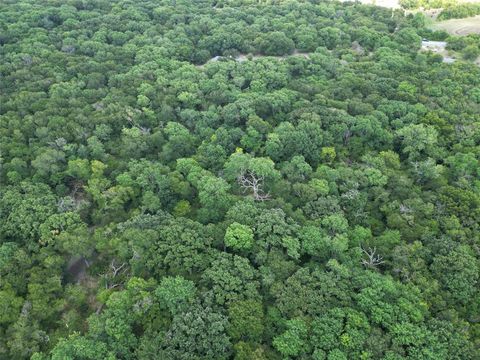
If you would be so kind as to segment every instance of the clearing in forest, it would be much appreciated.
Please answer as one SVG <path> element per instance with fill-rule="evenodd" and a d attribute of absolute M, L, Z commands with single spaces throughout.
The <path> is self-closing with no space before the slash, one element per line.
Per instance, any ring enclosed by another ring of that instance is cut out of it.
<path fill-rule="evenodd" d="M 461 36 L 462 35 L 476 34 L 480 34 L 480 15 L 475 16 L 467 18 L 459 19 L 452 19 L 435 23 L 432 25 L 432 29 L 437 30 L 446 30 L 449 34 Z"/>
<path fill-rule="evenodd" d="M 424 51 L 431 51 L 442 56 L 443 58 L 443 62 L 448 63 L 452 63 L 456 61 L 455 57 L 451 56 L 451 55 L 446 49 L 447 43 L 444 41 L 433 41 L 423 40 L 422 43 L 421 49 Z"/>
<path fill-rule="evenodd" d="M 401 7 L 398 0 L 360 0 L 357 2 L 359 2 L 365 5 L 374 5 L 382 7 L 396 9 L 401 8 Z M 342 2 L 356 2 L 353 0 L 339 0 Z"/>

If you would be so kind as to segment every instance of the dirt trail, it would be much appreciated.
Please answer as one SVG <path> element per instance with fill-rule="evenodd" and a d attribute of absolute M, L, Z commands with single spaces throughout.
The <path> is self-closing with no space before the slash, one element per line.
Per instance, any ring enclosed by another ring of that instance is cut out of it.
<path fill-rule="evenodd" d="M 359 0 L 357 1 L 365 5 L 374 5 L 387 8 L 396 9 L 401 8 L 401 7 L 398 0 Z M 342 2 L 355 2 L 355 0 L 339 0 Z"/>
<path fill-rule="evenodd" d="M 249 59 L 254 60 L 261 58 L 268 58 L 285 59 L 289 57 L 298 56 L 306 58 L 310 58 L 309 57 L 311 53 L 305 52 L 301 52 L 297 50 L 295 50 L 292 54 L 288 55 L 277 56 L 259 55 L 245 54 L 241 54 L 235 57 L 227 56 L 216 56 L 207 61 L 208 62 L 206 63 L 219 61 L 223 59 L 230 59 L 234 60 L 238 62 L 243 62 L 249 60 Z"/>
<path fill-rule="evenodd" d="M 207 64 L 211 62 L 215 62 L 225 60 L 234 60 L 241 63 L 250 60 L 248 59 L 254 60 L 262 58 L 273 58 L 283 60 L 287 58 L 296 56 L 305 58 L 309 59 L 312 53 L 306 52 L 302 52 L 295 50 L 292 54 L 280 56 L 275 56 L 244 54 L 240 54 L 236 57 L 228 56 L 216 56 L 211 58 L 204 64 L 195 66 L 199 68 L 203 68 Z M 421 45 L 421 51 L 431 51 L 440 55 L 443 57 L 443 63 L 452 63 L 457 60 L 454 55 L 453 57 L 450 53 L 446 48 L 448 42 L 442 41 L 431 41 L 424 39 Z M 352 45 L 352 50 L 359 54 L 363 54 L 364 50 L 358 43 L 354 42 Z"/>

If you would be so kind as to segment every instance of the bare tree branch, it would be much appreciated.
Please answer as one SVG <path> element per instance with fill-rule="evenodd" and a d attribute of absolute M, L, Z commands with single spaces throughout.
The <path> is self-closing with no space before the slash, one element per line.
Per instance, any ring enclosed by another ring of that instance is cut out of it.
<path fill-rule="evenodd" d="M 136 123 L 134 119 L 135 111 L 136 113 L 140 113 L 142 112 L 137 109 L 134 110 L 130 109 L 126 109 L 127 116 L 127 120 L 133 128 L 134 127 L 135 127 L 140 130 L 140 132 L 144 135 L 146 135 L 150 133 L 151 129 L 146 127 L 141 126 Z"/>
<path fill-rule="evenodd" d="M 251 191 L 255 200 L 260 201 L 265 201 L 270 199 L 270 195 L 268 193 L 264 193 L 263 188 L 262 190 L 264 180 L 264 176 L 259 176 L 251 171 L 247 170 L 248 171 L 242 170 L 240 174 L 237 178 L 237 181 L 242 188 L 245 193 Z"/>
<path fill-rule="evenodd" d="M 116 266 L 115 264 L 115 260 L 112 260 L 110 267 L 112 271 L 112 276 L 113 278 L 116 277 L 119 272 L 123 269 L 125 270 L 121 273 L 124 273 L 126 270 L 125 265 L 126 267 L 126 263 L 122 263 L 120 266 Z"/>
<path fill-rule="evenodd" d="M 368 248 L 366 251 L 362 246 L 361 248 L 362 252 L 367 256 L 367 259 L 362 259 L 362 263 L 365 267 L 374 268 L 384 263 L 382 256 L 376 254 L 376 248 Z"/>
<path fill-rule="evenodd" d="M 127 263 L 123 263 L 120 265 L 116 265 L 115 263 L 115 259 L 113 259 L 110 264 L 108 272 L 100 276 L 105 280 L 105 288 L 108 289 L 112 289 L 121 285 L 120 283 L 115 283 L 114 281 L 116 277 L 123 274 L 128 270 Z"/>

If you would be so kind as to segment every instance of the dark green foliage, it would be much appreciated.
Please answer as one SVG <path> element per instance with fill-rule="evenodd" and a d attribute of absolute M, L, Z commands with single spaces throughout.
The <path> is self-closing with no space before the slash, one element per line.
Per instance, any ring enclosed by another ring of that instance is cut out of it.
<path fill-rule="evenodd" d="M 231 352 L 231 344 L 227 335 L 226 331 L 228 324 L 227 320 L 222 314 L 214 312 L 211 308 L 193 304 L 190 308 L 186 309 L 184 313 L 174 316 L 169 331 L 165 333 L 164 338 L 156 345 L 160 347 L 157 357 L 168 359 L 224 359 L 228 358 Z"/>
<path fill-rule="evenodd" d="M 258 45 L 260 52 L 266 55 L 277 55 L 275 56 L 287 55 L 293 52 L 295 44 L 294 44 L 293 40 L 288 37 L 282 32 L 278 31 L 274 31 L 266 34 L 262 36 L 259 40 L 259 45 Z"/>
<path fill-rule="evenodd" d="M 424 17 L 351 2 L 295 1 L 268 3 L 245 1 L 9 0 L 0 4 L 0 359 L 166 359 L 170 360 L 389 359 L 477 359 L 480 342 L 479 242 L 480 206 L 480 69 L 471 62 L 442 63 L 441 58 L 419 51 L 422 36 L 436 36 L 470 61 L 478 54 L 478 36 L 452 37 L 426 30 Z M 403 1 L 406 7 L 431 6 L 433 1 Z"/>
<path fill-rule="evenodd" d="M 466 46 L 462 51 L 462 55 L 464 59 L 469 60 L 476 60 L 480 54 L 480 49 L 478 46 L 474 45 L 468 45 L 470 46 Z"/>

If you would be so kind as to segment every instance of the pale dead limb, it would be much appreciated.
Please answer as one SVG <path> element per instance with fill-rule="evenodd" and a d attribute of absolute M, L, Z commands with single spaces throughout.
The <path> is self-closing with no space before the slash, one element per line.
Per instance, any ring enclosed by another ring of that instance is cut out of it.
<path fill-rule="evenodd" d="M 123 274 L 128 270 L 127 263 L 122 263 L 121 265 L 117 265 L 115 264 L 115 260 L 114 258 L 110 264 L 109 269 L 109 271 L 101 276 L 105 279 L 105 288 L 108 289 L 112 289 L 117 287 L 121 285 L 121 283 L 115 281 L 118 275 L 122 275 Z"/>
<path fill-rule="evenodd" d="M 140 130 L 140 131 L 143 135 L 147 135 L 150 133 L 151 129 L 146 127 L 140 126 L 134 119 L 135 111 L 136 113 L 140 113 L 142 112 L 137 109 L 133 109 L 135 110 L 129 109 L 127 107 L 126 111 L 127 115 L 127 120 L 133 128 L 134 127 L 135 127 Z"/>
<path fill-rule="evenodd" d="M 362 263 L 365 267 L 374 268 L 384 263 L 382 256 L 376 254 L 376 248 L 368 248 L 366 251 L 362 246 L 361 248 L 362 252 L 367 256 L 367 259 L 362 259 Z"/>
<path fill-rule="evenodd" d="M 112 260 L 110 267 L 112 271 L 112 277 L 116 277 L 119 272 L 123 269 L 122 273 L 124 273 L 126 270 L 125 265 L 126 267 L 126 263 L 122 263 L 120 266 L 116 266 L 115 264 L 115 260 Z"/>
<path fill-rule="evenodd" d="M 264 193 L 263 188 L 262 190 L 264 180 L 264 176 L 259 176 L 252 172 L 248 170 L 246 171 L 242 170 L 240 174 L 237 178 L 237 181 L 240 185 L 243 188 L 244 192 L 251 191 L 255 200 L 260 201 L 265 201 L 270 199 L 270 195 L 268 193 Z"/>

